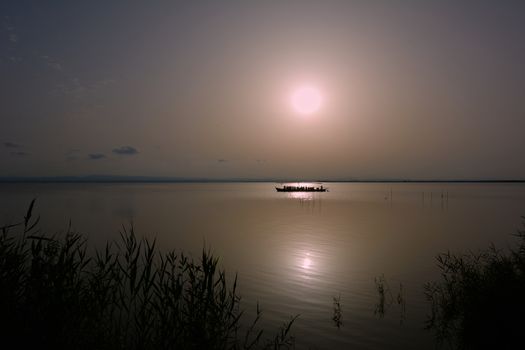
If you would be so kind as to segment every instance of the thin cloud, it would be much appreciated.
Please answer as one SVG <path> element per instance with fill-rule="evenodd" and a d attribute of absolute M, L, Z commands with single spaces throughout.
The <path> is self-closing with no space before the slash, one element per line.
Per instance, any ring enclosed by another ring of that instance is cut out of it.
<path fill-rule="evenodd" d="M 47 55 L 41 55 L 43 56 L 39 56 L 43 59 L 47 66 L 57 71 L 62 71 L 63 69 L 63 67 L 61 63 Z"/>
<path fill-rule="evenodd" d="M 78 159 L 79 157 L 80 150 L 78 149 L 70 149 L 65 153 L 66 161 L 74 161 Z"/>
<path fill-rule="evenodd" d="M 15 143 L 9 142 L 3 142 L 4 147 L 9 148 L 19 148 L 22 146 L 20 145 Z"/>
<path fill-rule="evenodd" d="M 121 146 L 123 147 L 116 148 L 112 150 L 112 152 L 118 155 L 135 155 L 139 153 L 139 151 L 135 148 L 131 146 Z"/>
<path fill-rule="evenodd" d="M 8 40 L 13 43 L 17 43 L 19 41 L 19 37 L 16 33 L 16 29 L 15 26 L 10 23 L 10 19 L 9 16 L 5 16 L 4 19 L 4 29 L 7 31 L 8 35 Z"/>
<path fill-rule="evenodd" d="M 17 47 L 20 39 L 15 27 L 12 23 L 9 16 L 4 16 L 3 23 L 2 27 L 0 27 L 0 33 L 2 36 L 2 41 L 5 37 L 7 39 L 7 43 L 4 45 L 9 49 L 4 55 L 0 56 L 0 62 L 10 62 L 16 64 L 22 61 L 22 57 L 16 54 L 18 52 Z M 8 52 L 11 54 L 6 53 Z"/>
<path fill-rule="evenodd" d="M 29 153 L 21 151 L 17 151 L 19 152 L 12 152 L 10 153 L 12 156 L 23 157 L 30 155 Z"/>
<path fill-rule="evenodd" d="M 116 80 L 109 78 L 96 81 L 91 83 L 87 83 L 77 78 L 68 78 L 55 86 L 51 91 L 55 95 L 61 95 L 70 96 L 77 99 L 89 97 L 102 92 L 107 89 L 111 88 L 112 85 L 116 84 Z M 64 72 L 63 65 L 56 61 L 47 61 L 46 56 L 40 56 L 45 60 L 48 66 L 57 71 Z"/>
<path fill-rule="evenodd" d="M 107 157 L 105 154 L 99 153 L 95 153 L 93 154 L 88 154 L 88 158 L 91 160 L 96 160 L 108 158 Z"/>

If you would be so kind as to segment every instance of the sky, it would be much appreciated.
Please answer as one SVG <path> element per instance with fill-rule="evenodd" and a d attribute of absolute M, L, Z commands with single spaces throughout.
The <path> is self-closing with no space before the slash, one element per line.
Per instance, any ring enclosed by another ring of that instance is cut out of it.
<path fill-rule="evenodd" d="M 95 175 L 150 176 L 225 179 L 229 178 L 324 179 L 525 179 L 525 2 L 521 1 L 174 1 L 3 1 L 0 5 L 0 176 L 74 176 Z M 303 86 L 313 87 L 322 98 L 319 108 L 310 114 L 299 113 L 291 101 L 295 92 Z"/>

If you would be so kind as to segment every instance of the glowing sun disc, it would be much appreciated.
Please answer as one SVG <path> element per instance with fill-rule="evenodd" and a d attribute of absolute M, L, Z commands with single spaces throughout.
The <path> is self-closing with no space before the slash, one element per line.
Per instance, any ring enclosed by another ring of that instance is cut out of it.
<path fill-rule="evenodd" d="M 305 115 L 312 114 L 316 112 L 320 109 L 322 102 L 322 96 L 319 90 L 312 86 L 302 86 L 293 92 L 291 101 L 293 108 L 297 113 Z"/>

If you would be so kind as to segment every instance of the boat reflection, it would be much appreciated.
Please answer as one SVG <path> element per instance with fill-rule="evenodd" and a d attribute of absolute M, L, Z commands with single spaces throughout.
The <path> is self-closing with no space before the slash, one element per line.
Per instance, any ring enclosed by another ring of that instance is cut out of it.
<path fill-rule="evenodd" d="M 308 192 L 288 192 L 287 194 L 287 198 L 296 199 L 296 200 L 305 201 L 312 201 L 314 198 L 314 193 Z"/>

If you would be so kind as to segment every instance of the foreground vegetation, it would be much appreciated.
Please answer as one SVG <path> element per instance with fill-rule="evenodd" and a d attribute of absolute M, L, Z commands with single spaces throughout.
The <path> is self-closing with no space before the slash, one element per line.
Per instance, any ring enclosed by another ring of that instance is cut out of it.
<path fill-rule="evenodd" d="M 61 237 L 44 235 L 38 228 L 38 219 L 33 218 L 33 200 L 22 222 L 0 228 L 0 332 L 3 344 L 16 344 L 19 348 L 82 349 L 251 349 L 255 348 L 276 349 L 293 347 L 293 339 L 289 334 L 293 319 L 282 327 L 273 337 L 262 340 L 263 331 L 257 329 L 260 311 L 249 326 L 241 327 L 241 312 L 236 277 L 228 283 L 225 272 L 218 268 L 218 260 L 204 250 L 199 261 L 175 252 L 162 253 L 155 247 L 155 241 L 138 240 L 132 227 L 123 229 L 120 241 L 106 246 L 104 250 L 88 255 L 86 251 L 86 239 L 69 229 Z"/>
<path fill-rule="evenodd" d="M 33 218 L 34 200 L 21 223 L 0 227 L 0 335 L 4 344 L 16 344 L 20 348 L 69 349 L 286 349 L 295 347 L 290 332 L 294 317 L 269 339 L 257 325 L 261 315 L 259 308 L 252 322 L 241 321 L 243 314 L 237 289 L 237 279 L 227 280 L 226 273 L 218 268 L 218 260 L 205 250 L 198 260 L 174 252 L 162 253 L 155 247 L 155 241 L 137 239 L 132 226 L 122 230 L 120 240 L 88 255 L 86 239 L 69 229 L 60 236 L 47 236 L 38 229 L 39 218 Z M 456 255 L 449 253 L 439 255 L 437 259 L 442 279 L 425 284 L 425 293 L 432 309 L 426 327 L 435 332 L 438 344 L 455 349 L 502 349 L 521 342 L 525 319 L 525 229 L 517 232 L 518 244 L 513 250 L 499 251 L 493 246 L 481 252 Z M 381 317 L 394 301 L 401 307 L 401 323 L 405 316 L 405 302 L 402 284 L 395 299 L 383 275 L 375 281 L 379 296 L 379 302 L 375 312 Z M 333 297 L 333 321 L 337 328 L 343 327 L 340 297 Z"/>
<path fill-rule="evenodd" d="M 519 240 L 516 248 L 506 252 L 500 251 L 493 246 L 481 252 L 458 255 L 448 253 L 437 256 L 439 267 L 442 273 L 441 281 L 428 283 L 425 287 L 426 296 L 431 305 L 431 313 L 426 327 L 436 333 L 438 344 L 457 349 L 511 349 L 523 343 L 523 333 L 525 326 L 525 230 L 520 230 L 517 235 Z"/>

